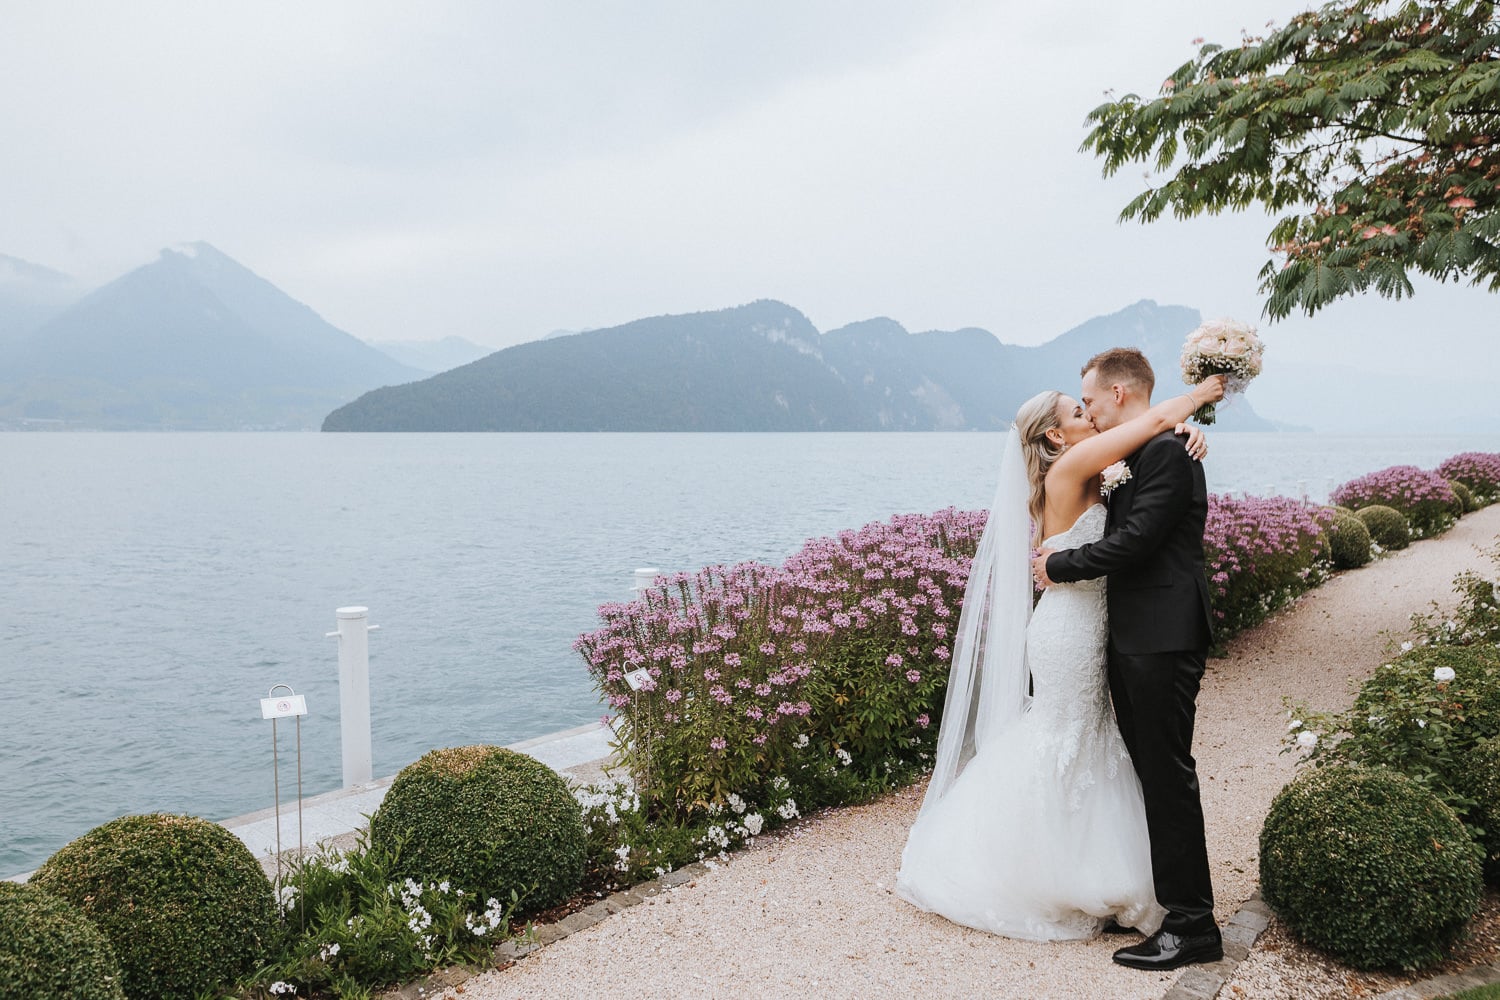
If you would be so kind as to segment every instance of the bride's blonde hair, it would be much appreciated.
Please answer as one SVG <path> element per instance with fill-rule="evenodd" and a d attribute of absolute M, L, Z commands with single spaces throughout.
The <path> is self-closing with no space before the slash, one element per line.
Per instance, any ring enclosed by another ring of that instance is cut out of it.
<path fill-rule="evenodd" d="M 1021 443 L 1029 486 L 1028 512 L 1033 523 L 1033 544 L 1041 540 L 1045 499 L 1045 477 L 1052 464 L 1061 456 L 1065 448 L 1046 437 L 1046 432 L 1061 425 L 1057 405 L 1062 394 L 1056 390 L 1046 390 L 1023 403 L 1016 415 L 1015 424 Z"/>

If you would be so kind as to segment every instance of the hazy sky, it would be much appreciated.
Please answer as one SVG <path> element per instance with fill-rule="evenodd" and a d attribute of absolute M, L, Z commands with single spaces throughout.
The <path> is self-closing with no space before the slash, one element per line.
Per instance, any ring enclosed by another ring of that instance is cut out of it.
<path fill-rule="evenodd" d="M 983 326 L 1011 343 L 1035 343 L 1144 297 L 1255 321 L 1261 306 L 1255 288 L 1268 222 L 1260 215 L 1121 226 L 1116 213 L 1143 183 L 1140 168 L 1103 181 L 1095 160 L 1078 152 L 1085 114 L 1111 89 L 1152 94 L 1202 37 L 1228 44 L 1306 6 L 1284 0 L 1060 0 L 1056 3 L 764 0 L 755 3 L 645 2 L 422 3 L 304 2 L 110 4 L 0 0 L 0 250 L 99 283 L 154 258 L 161 246 L 206 239 L 361 339 L 433 339 L 450 333 L 495 346 L 663 313 L 719 308 L 769 296 L 801 308 L 821 330 L 884 314 L 915 330 Z M 1262 329 L 1285 359 L 1339 361 L 1358 343 L 1361 360 L 1393 372 L 1411 365 L 1411 335 L 1468 353 L 1491 345 L 1496 298 L 1473 288 L 1423 284 L 1414 304 L 1354 303 Z M 1426 350 L 1416 364 L 1452 370 L 1452 353 Z"/>

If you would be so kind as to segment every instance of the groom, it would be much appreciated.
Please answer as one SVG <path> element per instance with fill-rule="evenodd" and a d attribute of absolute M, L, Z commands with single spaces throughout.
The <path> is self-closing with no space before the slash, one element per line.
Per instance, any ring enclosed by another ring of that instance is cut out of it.
<path fill-rule="evenodd" d="M 1133 968 L 1163 970 L 1222 958 L 1221 936 L 1213 916 L 1213 896 L 1195 762 L 1191 753 L 1196 699 L 1211 638 L 1211 621 L 1202 550 L 1208 495 L 1202 468 L 1169 431 L 1151 440 L 1126 460 L 1132 475 L 1110 493 L 1105 536 L 1100 541 L 1068 551 L 1042 551 L 1032 567 L 1042 585 L 1106 577 L 1109 621 L 1108 679 L 1118 724 L 1143 788 L 1156 898 L 1168 912 L 1160 930 L 1142 943 L 1115 951 L 1114 961 Z M 1148 410 L 1155 376 L 1142 352 L 1118 347 L 1090 358 L 1082 372 L 1082 404 L 1095 426 L 1103 432 Z"/>

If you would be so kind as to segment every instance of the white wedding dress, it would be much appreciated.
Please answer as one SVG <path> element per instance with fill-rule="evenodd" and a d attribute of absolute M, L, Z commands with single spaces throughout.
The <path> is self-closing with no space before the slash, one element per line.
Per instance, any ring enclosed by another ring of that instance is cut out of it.
<path fill-rule="evenodd" d="M 1165 913 L 1154 894 L 1142 791 L 1115 721 L 1107 685 L 1105 580 L 1051 586 L 1037 604 L 1025 633 L 1025 654 L 1034 690 L 1029 706 L 1013 722 L 986 740 L 937 800 L 926 804 L 910 832 L 896 886 L 899 895 L 919 907 L 965 925 L 1009 937 L 1032 940 L 1082 939 L 1096 935 L 1107 917 L 1148 934 L 1157 930 Z M 1099 540 L 1105 531 L 1106 507 L 1096 503 L 1066 531 L 1046 539 L 1043 546 L 1063 550 Z M 964 724 L 945 716 L 943 726 Z"/>

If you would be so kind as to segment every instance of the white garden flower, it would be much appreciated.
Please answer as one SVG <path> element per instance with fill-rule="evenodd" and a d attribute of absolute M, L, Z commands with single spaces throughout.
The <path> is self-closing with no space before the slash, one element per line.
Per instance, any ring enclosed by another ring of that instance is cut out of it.
<path fill-rule="evenodd" d="M 805 733 L 803 733 L 798 736 L 796 741 L 794 742 L 794 746 L 799 749 L 804 748 L 809 744 L 809 736 Z"/>
<path fill-rule="evenodd" d="M 1408 641 L 1402 643 L 1400 648 L 1403 652 L 1410 651 L 1413 647 L 1412 642 Z"/>
<path fill-rule="evenodd" d="M 1303 748 L 1310 749 L 1316 746 L 1318 742 L 1318 735 L 1311 731 L 1304 731 L 1297 736 L 1297 744 Z"/>
<path fill-rule="evenodd" d="M 847 751 L 842 748 L 836 748 L 835 754 L 842 765 L 847 767 L 851 765 L 852 761 L 852 757 Z"/>
<path fill-rule="evenodd" d="M 778 813 L 784 820 L 791 820 L 797 818 L 800 814 L 796 803 L 794 799 L 789 799 L 776 809 Z"/>
<path fill-rule="evenodd" d="M 291 995 L 296 993 L 296 987 L 289 983 L 277 980 L 268 987 L 269 992 L 280 995 L 283 994 Z"/>
<path fill-rule="evenodd" d="M 1288 731 L 1294 731 L 1302 726 L 1303 722 L 1300 720 L 1292 720 L 1288 725 Z"/>
<path fill-rule="evenodd" d="M 1446 682 L 1454 680 L 1456 676 L 1455 670 L 1447 666 L 1440 666 L 1434 669 L 1433 676 L 1434 680 L 1438 682 Z"/>
<path fill-rule="evenodd" d="M 746 831 L 750 836 L 755 836 L 759 835 L 763 827 L 763 817 L 757 813 L 752 813 L 744 817 L 743 825 Z"/>
<path fill-rule="evenodd" d="M 741 797 L 734 793 L 730 793 L 727 797 L 727 802 L 731 809 L 737 814 L 743 814 L 746 808 L 746 803 Z"/>
<path fill-rule="evenodd" d="M 1424 719 L 1418 719 L 1417 722 L 1418 727 L 1425 729 L 1427 725 L 1427 721 Z"/>

